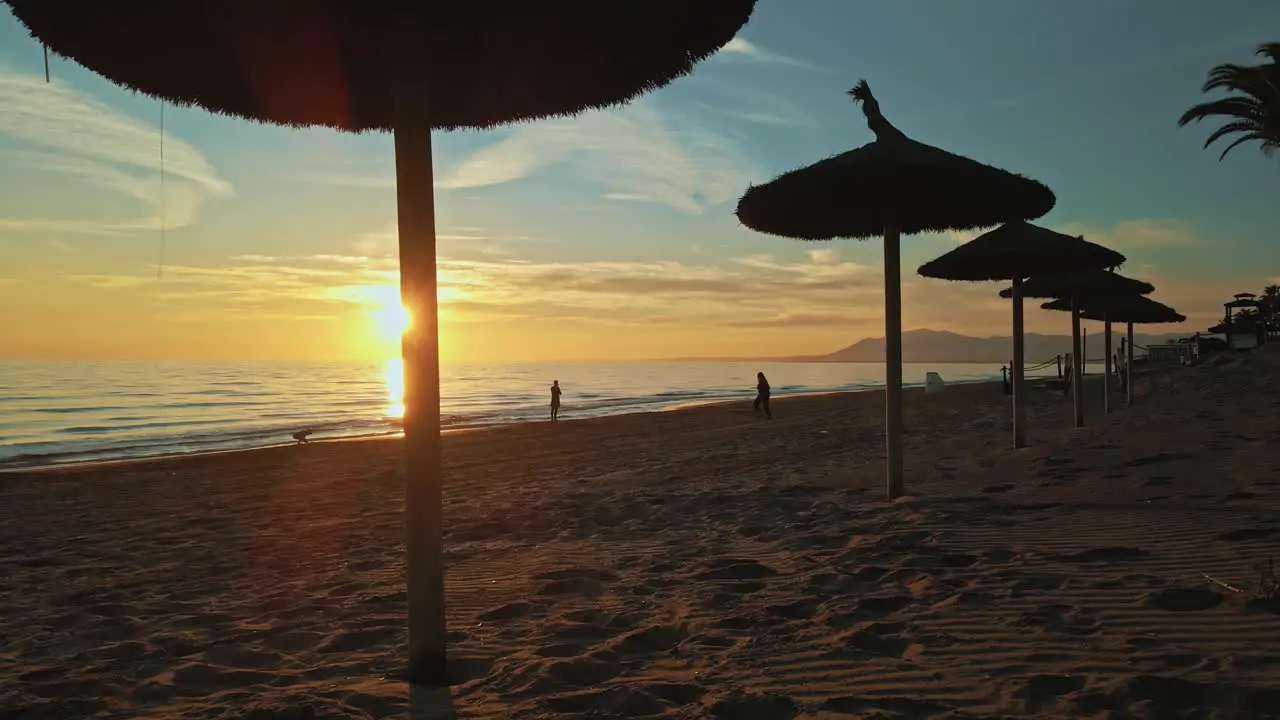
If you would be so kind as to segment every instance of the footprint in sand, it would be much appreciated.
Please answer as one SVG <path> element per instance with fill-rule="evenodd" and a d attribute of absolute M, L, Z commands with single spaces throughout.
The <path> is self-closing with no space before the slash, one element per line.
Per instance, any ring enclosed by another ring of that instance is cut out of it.
<path fill-rule="evenodd" d="M 836 549 L 843 548 L 848 545 L 850 537 L 848 533 L 827 533 L 819 531 L 800 536 L 788 544 L 793 547 L 803 550 L 826 549 Z"/>
<path fill-rule="evenodd" d="M 890 717 L 913 718 L 924 718 L 951 712 L 956 710 L 956 706 L 935 700 L 900 697 L 871 697 L 844 696 L 826 699 L 819 707 L 824 712 L 845 715 L 872 718 Z"/>
<path fill-rule="evenodd" d="M 900 595 L 881 595 L 859 598 L 856 606 L 859 612 L 871 615 L 883 615 L 895 612 L 904 608 L 912 602 L 912 597 Z"/>
<path fill-rule="evenodd" d="M 604 689 L 549 697 L 545 701 L 546 707 L 554 713 L 574 717 L 644 717 L 661 715 L 669 709 L 669 705 L 661 699 L 637 686 L 621 685 Z"/>
<path fill-rule="evenodd" d="M 856 654 L 877 657 L 902 658 L 922 652 L 924 647 L 903 636 L 909 627 L 905 622 L 874 622 L 858 628 L 838 639 L 845 651 L 851 651 Z"/>
<path fill-rule="evenodd" d="M 620 638 L 612 645 L 612 649 L 624 656 L 636 656 L 650 654 L 668 653 L 676 649 L 682 641 L 688 637 L 688 629 L 686 624 L 658 624 L 636 630 Z"/>
<path fill-rule="evenodd" d="M 604 583 L 610 582 L 616 579 L 616 575 L 609 571 L 596 568 L 568 568 L 534 575 L 534 579 L 545 583 L 536 591 L 536 595 L 545 596 L 573 595 L 594 596 L 602 594 L 604 590 Z"/>
<path fill-rule="evenodd" d="M 1061 559 L 1068 562 L 1083 563 L 1099 563 L 1131 561 L 1147 557 L 1149 553 L 1138 548 L 1122 546 L 1111 546 L 1086 550 L 1062 556 Z"/>
<path fill-rule="evenodd" d="M 1230 542 L 1243 542 L 1265 538 L 1280 532 L 1280 528 L 1270 527 L 1256 527 L 1254 528 L 1245 528 L 1225 533 L 1219 536 L 1219 539 Z"/>
<path fill-rule="evenodd" d="M 1053 633 L 1084 636 L 1096 634 L 1098 630 L 1098 622 L 1084 616 L 1078 608 L 1068 605 L 1053 604 L 1042 606 L 1023 612 L 1009 624 L 1019 628 L 1034 628 Z"/>
<path fill-rule="evenodd" d="M 352 653 L 371 648 L 379 647 L 390 644 L 397 639 L 403 632 L 402 628 L 389 626 L 369 628 L 335 633 L 324 640 L 317 648 L 317 652 L 328 653 Z"/>
<path fill-rule="evenodd" d="M 1201 588 L 1178 588 L 1174 587 L 1159 590 L 1146 595 L 1142 603 L 1148 607 L 1170 611 L 1201 611 L 1216 608 L 1224 598 L 1222 594 L 1212 590 Z"/>
<path fill-rule="evenodd" d="M 1121 690 L 1130 702 L 1146 702 L 1153 708 L 1164 710 L 1175 710 L 1180 713 L 1187 708 L 1202 708 L 1213 704 L 1218 694 L 1216 686 L 1180 678 L 1151 675 L 1139 675 L 1130 679 Z"/>
<path fill-rule="evenodd" d="M 620 675 L 623 669 L 620 663 L 586 655 L 551 662 L 545 670 L 546 678 L 559 685 L 575 688 L 587 688 L 602 684 Z"/>
<path fill-rule="evenodd" d="M 1137 458 L 1124 463 L 1122 467 L 1131 468 L 1190 459 L 1194 456 L 1187 453 L 1165 453 L 1163 452 Z"/>
<path fill-rule="evenodd" d="M 984 608 L 989 606 L 997 600 L 992 593 L 977 591 L 960 591 L 934 604 L 930 609 L 935 610 L 941 610 L 951 607 Z"/>
<path fill-rule="evenodd" d="M 722 591 L 743 594 L 753 593 L 763 589 L 766 585 L 765 580 L 778 574 L 775 570 L 754 560 L 728 558 L 710 562 L 708 567 L 695 575 L 695 580 L 718 583 Z"/>
<path fill-rule="evenodd" d="M 486 623 L 506 623 L 525 618 L 545 611 L 545 606 L 533 603 L 521 601 L 508 603 L 481 613 L 475 617 L 480 621 Z"/>
<path fill-rule="evenodd" d="M 772 618 L 784 621 L 795 621 L 812 619 L 819 606 L 819 602 L 814 599 L 800 599 L 790 602 L 771 605 L 765 608 L 765 613 Z"/>
<path fill-rule="evenodd" d="M 799 713 L 799 707 L 791 698 L 778 695 L 767 694 L 754 696 L 725 698 L 714 703 L 709 708 L 710 716 L 716 720 L 793 720 Z"/>
<path fill-rule="evenodd" d="M 1228 493 L 1224 497 L 1224 501 L 1228 501 L 1251 500 L 1260 497 L 1258 493 L 1247 491 L 1236 491 Z"/>
<path fill-rule="evenodd" d="M 862 583 L 876 583 L 890 573 L 890 569 L 886 567 L 870 565 L 868 566 L 846 566 L 837 566 L 836 570 L 843 575 L 854 581 Z"/>
<path fill-rule="evenodd" d="M 1082 691 L 1087 686 L 1087 677 L 1079 675 L 1065 675 L 1039 674 L 1022 679 L 1012 696 L 1021 702 L 1026 713 L 1037 713 L 1065 695 Z"/>
<path fill-rule="evenodd" d="M 903 567 L 919 569 L 960 569 L 972 567 L 982 559 L 981 556 L 963 553 L 947 553 L 923 553 L 908 557 L 903 560 Z"/>
<path fill-rule="evenodd" d="M 829 626 L 840 629 L 854 627 L 871 620 L 875 620 L 898 611 L 910 605 L 913 600 L 910 596 L 900 595 L 880 595 L 859 598 L 856 602 L 852 611 L 823 613 L 823 621 Z"/>

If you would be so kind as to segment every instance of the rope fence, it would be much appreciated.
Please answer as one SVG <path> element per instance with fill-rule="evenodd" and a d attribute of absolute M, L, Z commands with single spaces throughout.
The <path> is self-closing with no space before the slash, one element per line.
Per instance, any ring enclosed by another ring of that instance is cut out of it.
<path fill-rule="evenodd" d="M 1056 356 L 1041 362 L 1023 364 L 1023 379 L 1039 382 L 1044 385 L 1060 387 L 1064 393 L 1069 392 L 1073 376 L 1072 369 L 1072 354 Z M 1110 357 L 1111 365 L 1122 386 L 1127 375 L 1124 366 L 1124 354 L 1117 352 Z M 1011 376 L 1012 362 L 1001 367 L 1002 383 L 1005 394 L 1012 394 Z M 1082 375 L 1088 375 L 1087 369 L 1091 365 L 1105 365 L 1107 360 L 1106 356 L 1097 358 L 1087 358 L 1082 361 Z M 1037 371 L 1053 369 L 1051 373 L 1035 374 Z M 1135 343 L 1135 348 L 1140 347 Z"/>

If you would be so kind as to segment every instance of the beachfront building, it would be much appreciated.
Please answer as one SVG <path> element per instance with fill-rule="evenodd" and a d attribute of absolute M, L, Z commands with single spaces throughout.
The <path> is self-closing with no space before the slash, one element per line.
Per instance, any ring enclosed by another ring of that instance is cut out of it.
<path fill-rule="evenodd" d="M 1261 315 L 1262 304 L 1253 293 L 1239 293 L 1234 296 L 1232 301 L 1224 303 L 1224 317 L 1223 322 L 1209 329 L 1208 333 L 1225 335 L 1228 350 L 1249 350 L 1266 343 L 1267 331 Z"/>

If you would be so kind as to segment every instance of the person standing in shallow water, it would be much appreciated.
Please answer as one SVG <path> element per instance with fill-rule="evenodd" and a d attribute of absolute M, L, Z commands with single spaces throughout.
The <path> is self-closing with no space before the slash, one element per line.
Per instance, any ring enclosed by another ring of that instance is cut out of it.
<path fill-rule="evenodd" d="M 561 402 L 561 394 L 562 392 L 557 380 L 554 380 L 552 386 L 550 386 L 551 399 L 550 402 L 550 420 L 557 420 Z"/>
<path fill-rule="evenodd" d="M 757 372 L 757 395 L 753 404 L 757 417 L 763 409 L 764 414 L 768 419 L 772 418 L 770 406 L 770 400 L 771 388 L 763 372 Z"/>

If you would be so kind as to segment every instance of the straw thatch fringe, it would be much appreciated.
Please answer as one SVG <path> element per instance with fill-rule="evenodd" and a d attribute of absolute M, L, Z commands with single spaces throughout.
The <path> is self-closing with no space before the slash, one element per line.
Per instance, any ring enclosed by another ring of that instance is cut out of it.
<path fill-rule="evenodd" d="M 1154 285 L 1105 270 L 1095 270 L 1067 273 L 1032 276 L 1022 285 L 1022 296 L 1028 298 L 1043 298 L 1050 299 L 1075 297 L 1079 302 L 1085 298 L 1110 295 L 1145 295 L 1154 291 Z M 1008 299 L 1012 296 L 1012 287 L 1000 291 L 1000 297 Z"/>
<path fill-rule="evenodd" d="M 921 276 L 954 281 L 989 281 L 1031 277 L 1044 273 L 1069 272 L 1111 268 L 1121 266 L 1126 260 L 1124 255 L 1100 245 L 1023 221 L 1013 221 L 1000 226 L 919 267 L 918 272 Z"/>
<path fill-rule="evenodd" d="M 304 3 L 255 0 L 194 0 L 166 3 L 149 0 L 4 0 L 21 23 L 50 49 L 126 87 L 182 106 L 193 105 L 217 113 L 288 126 L 325 126 L 348 131 L 390 130 L 395 59 L 390 37 L 417 24 L 429 58 L 423 67 L 403 69 L 428 76 L 434 129 L 481 128 L 615 105 L 667 84 L 728 43 L 751 15 L 756 0 L 651 0 L 622 3 L 564 0 L 549 4 L 513 0 L 452 3 L 404 0 L 397 4 L 351 0 L 318 0 Z"/>
<path fill-rule="evenodd" d="M 1094 321 L 1107 321 L 1123 323 L 1150 324 L 1181 323 L 1187 318 L 1165 304 L 1140 295 L 1104 296 L 1086 299 L 1079 308 L 1081 318 Z M 1041 304 L 1041 309 L 1070 312 L 1072 306 L 1069 299 L 1058 299 Z"/>

